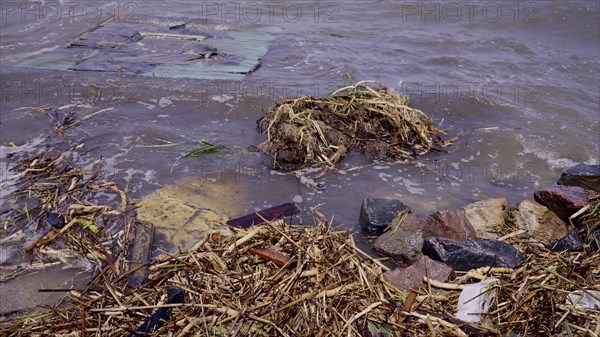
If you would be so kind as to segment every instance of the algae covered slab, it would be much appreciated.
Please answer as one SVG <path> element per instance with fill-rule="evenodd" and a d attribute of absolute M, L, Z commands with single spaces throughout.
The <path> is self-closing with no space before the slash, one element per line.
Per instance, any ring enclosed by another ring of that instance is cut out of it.
<path fill-rule="evenodd" d="M 169 242 L 181 248 L 185 247 L 193 241 L 202 240 L 209 232 L 224 228 L 228 218 L 235 213 L 233 207 L 225 200 L 230 200 L 226 196 L 232 196 L 234 186 L 226 182 L 213 182 L 209 180 L 189 177 L 181 180 L 173 186 L 166 186 L 155 191 L 148 197 L 138 202 L 138 219 L 153 223 L 158 235 L 164 235 Z"/>

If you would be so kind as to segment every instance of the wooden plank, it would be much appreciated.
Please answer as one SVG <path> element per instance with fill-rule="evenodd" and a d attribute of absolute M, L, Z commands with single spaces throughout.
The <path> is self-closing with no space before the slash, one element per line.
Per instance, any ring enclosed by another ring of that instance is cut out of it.
<path fill-rule="evenodd" d="M 163 38 L 173 38 L 189 40 L 201 41 L 205 39 L 206 37 L 207 36 L 199 35 L 178 34 L 168 33 L 151 32 L 143 31 L 138 32 L 140 33 L 142 37 Z"/>
<path fill-rule="evenodd" d="M 128 249 L 129 270 L 128 281 L 129 286 L 137 287 L 143 284 L 149 273 L 149 263 L 154 235 L 154 227 L 152 223 L 145 221 L 136 222 L 135 235 L 133 240 Z"/>
<path fill-rule="evenodd" d="M 260 224 L 265 222 L 265 220 L 270 221 L 275 220 L 279 218 L 288 216 L 292 216 L 301 212 L 301 209 L 294 203 L 286 203 L 259 211 L 255 213 L 232 219 L 227 221 L 227 225 L 237 228 L 245 229 L 250 227 L 254 225 Z"/>
<path fill-rule="evenodd" d="M 248 251 L 249 254 L 257 256 L 263 259 L 271 261 L 277 265 L 282 267 L 286 266 L 289 268 L 293 266 L 290 263 L 291 258 L 284 254 L 269 249 L 261 248 L 250 248 Z"/>

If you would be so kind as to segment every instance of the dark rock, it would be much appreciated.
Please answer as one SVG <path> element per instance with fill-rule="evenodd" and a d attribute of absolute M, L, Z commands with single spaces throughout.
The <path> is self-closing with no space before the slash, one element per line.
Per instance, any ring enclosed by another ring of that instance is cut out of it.
<path fill-rule="evenodd" d="M 426 256 L 422 255 L 417 258 L 413 264 L 405 268 L 397 268 L 393 270 L 386 271 L 383 275 L 384 279 L 401 290 L 407 291 L 412 289 L 418 291 L 419 288 L 423 281 L 423 277 L 427 275 L 432 279 L 437 281 L 444 282 L 453 274 L 452 268 L 440 262 L 433 260 Z"/>
<path fill-rule="evenodd" d="M 463 241 L 454 240 L 443 238 L 428 238 L 424 240 L 423 253 L 435 260 L 441 261 L 456 270 L 463 271 L 489 266 L 494 267 L 504 267 L 513 268 L 522 262 L 525 257 L 516 249 L 511 245 L 503 241 L 487 240 Z"/>
<path fill-rule="evenodd" d="M 458 240 L 469 240 L 476 239 L 477 235 L 475 229 L 461 210 L 441 210 L 434 213 L 428 217 L 427 228 L 424 233 L 424 237 L 443 237 Z"/>
<path fill-rule="evenodd" d="M 64 215 L 52 212 L 48 212 L 46 220 L 47 224 L 55 228 L 56 229 L 60 229 L 64 227 L 65 225 L 65 220 Z"/>
<path fill-rule="evenodd" d="M 410 208 L 398 200 L 393 199 L 366 198 L 363 202 L 360 213 L 359 222 L 363 230 L 367 232 L 369 236 L 380 236 L 391 223 L 394 218 L 403 210 L 410 210 Z"/>
<path fill-rule="evenodd" d="M 373 246 L 374 250 L 380 253 L 391 257 L 405 264 L 409 264 L 421 254 L 423 243 L 423 228 L 426 218 L 410 213 L 400 215 L 393 220 L 390 226 L 390 230 L 378 237 Z"/>
<path fill-rule="evenodd" d="M 509 221 L 513 224 L 515 229 L 527 230 L 526 237 L 531 237 L 546 244 L 556 241 L 568 234 L 567 225 L 553 212 L 546 207 L 530 200 L 523 200 L 510 210 L 509 215 Z"/>
<path fill-rule="evenodd" d="M 557 252 L 569 250 L 567 251 L 582 251 L 584 247 L 582 242 L 579 237 L 575 230 L 564 237 L 555 242 L 554 242 L 547 247 L 552 250 Z"/>
<path fill-rule="evenodd" d="M 591 238 L 589 245 L 590 251 L 592 253 L 596 252 L 599 249 L 600 245 L 600 228 L 598 228 L 592 233 Z"/>
<path fill-rule="evenodd" d="M 534 197 L 537 202 L 545 206 L 556 214 L 562 219 L 567 222 L 569 221 L 569 217 L 576 212 L 590 203 L 591 192 L 580 187 L 572 186 L 559 186 L 559 187 L 543 189 L 534 192 Z"/>
<path fill-rule="evenodd" d="M 572 186 L 576 186 L 595 191 L 600 192 L 600 165 L 593 165 L 579 164 L 570 168 L 569 168 L 563 172 L 557 183 L 559 185 Z"/>

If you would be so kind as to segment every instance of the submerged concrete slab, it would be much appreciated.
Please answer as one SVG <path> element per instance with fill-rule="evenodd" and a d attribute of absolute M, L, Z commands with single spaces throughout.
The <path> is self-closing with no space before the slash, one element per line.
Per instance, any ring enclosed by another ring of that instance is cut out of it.
<path fill-rule="evenodd" d="M 158 77 L 222 80 L 240 79 L 257 69 L 261 63 L 261 59 L 267 52 L 269 43 L 280 29 L 273 26 L 246 25 L 242 26 L 209 24 L 199 20 L 179 18 L 161 18 L 142 16 L 122 22 L 111 19 L 102 23 L 90 31 L 84 32 L 67 42 L 65 46 L 21 61 L 18 65 L 25 67 L 60 70 L 109 72 Z"/>

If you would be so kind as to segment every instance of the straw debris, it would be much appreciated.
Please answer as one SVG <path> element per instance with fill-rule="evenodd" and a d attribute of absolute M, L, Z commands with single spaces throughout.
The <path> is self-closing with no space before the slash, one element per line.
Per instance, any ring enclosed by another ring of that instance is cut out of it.
<path fill-rule="evenodd" d="M 369 322 L 386 325 L 400 330 L 404 328 L 395 321 L 405 294 L 383 281 L 381 266 L 363 255 L 356 249 L 351 235 L 347 233 L 333 232 L 323 225 L 313 227 L 289 226 L 281 222 L 272 222 L 265 225 L 244 230 L 215 233 L 197 244 L 189 251 L 174 255 L 165 254 L 151 264 L 148 281 L 139 288 L 129 287 L 124 278 L 110 268 L 103 270 L 98 282 L 86 292 L 72 292 L 72 302 L 69 306 L 52 309 L 52 314 L 41 319 L 29 317 L 12 321 L 6 332 L 11 330 L 12 336 L 39 336 L 48 334 L 57 335 L 77 331 L 90 336 L 123 336 L 134 332 L 159 308 L 169 308 L 172 317 L 150 335 L 155 336 L 167 335 L 168 331 L 178 336 L 278 336 L 341 335 L 360 336 Z M 177 287 L 185 293 L 184 303 L 166 303 L 167 287 Z"/>
<path fill-rule="evenodd" d="M 15 202 L 11 209 L 4 212 L 12 225 L 8 232 L 28 231 L 33 230 L 42 230 L 46 233 L 23 249 L 23 253 L 38 252 L 40 247 L 48 246 L 61 237 L 72 236 L 72 240 L 65 241 L 77 251 L 93 255 L 104 254 L 103 248 L 93 247 L 102 242 L 111 242 L 118 236 L 123 234 L 123 230 L 131 220 L 126 213 L 129 202 L 124 192 L 119 189 L 115 183 L 102 178 L 98 168 L 86 170 L 78 167 L 68 160 L 64 154 L 51 149 L 44 153 L 21 158 L 12 170 L 20 172 L 13 176 L 17 179 L 18 190 L 13 195 Z M 98 205 L 96 199 L 101 193 L 108 195 L 115 195 L 121 202 L 114 205 Z M 108 227 L 112 231 L 105 232 Z"/>
<path fill-rule="evenodd" d="M 330 95 L 322 98 L 316 98 L 308 96 L 281 101 L 259 121 L 259 129 L 267 133 L 267 140 L 259 146 L 259 150 L 268 154 L 273 167 L 285 170 L 295 170 L 308 166 L 335 165 L 352 148 L 360 148 L 365 155 L 372 159 L 381 160 L 392 160 L 417 156 L 431 150 L 449 144 L 440 137 L 444 132 L 433 125 L 433 121 L 422 111 L 409 107 L 409 98 L 398 94 L 374 81 L 362 81 L 353 85 L 341 88 Z"/>

